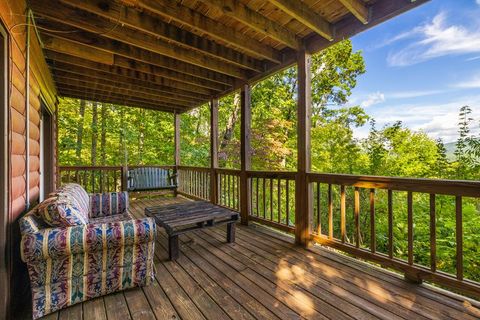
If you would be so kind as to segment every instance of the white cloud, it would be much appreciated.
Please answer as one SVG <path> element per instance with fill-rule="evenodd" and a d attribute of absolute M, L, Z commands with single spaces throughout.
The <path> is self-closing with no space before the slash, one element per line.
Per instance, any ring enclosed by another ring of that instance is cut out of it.
<path fill-rule="evenodd" d="M 471 89 L 480 88 L 480 74 L 479 74 L 465 81 L 454 84 L 453 87 L 457 88 L 466 89 Z"/>
<path fill-rule="evenodd" d="M 413 90 L 411 91 L 404 91 L 388 93 L 385 93 L 385 96 L 389 99 L 404 99 L 421 97 L 434 95 L 446 92 L 443 90 L 423 90 L 417 91 Z"/>
<path fill-rule="evenodd" d="M 386 124 L 390 124 L 396 121 L 401 121 L 408 127 L 414 130 L 421 130 L 425 132 L 432 138 L 441 138 L 446 142 L 455 141 L 458 136 L 457 130 L 458 114 L 460 107 L 464 105 L 470 105 L 473 111 L 472 116 L 476 122 L 472 123 L 472 134 L 480 134 L 479 124 L 480 116 L 480 94 L 473 96 L 467 96 L 440 104 L 401 104 L 375 108 L 368 112 L 376 121 L 379 128 Z M 358 136 L 364 136 L 366 132 L 360 132 Z M 366 127 L 363 131 L 368 130 Z"/>
<path fill-rule="evenodd" d="M 385 96 L 384 94 L 380 92 L 376 92 L 376 93 L 369 94 L 366 98 L 366 99 L 361 102 L 360 105 L 363 108 L 367 108 L 376 104 L 377 104 L 381 103 L 385 101 Z"/>
<path fill-rule="evenodd" d="M 470 29 L 465 26 L 459 25 L 448 25 L 446 18 L 446 14 L 443 12 L 435 16 L 432 21 L 423 25 L 419 26 L 408 32 L 402 34 L 389 41 L 389 42 L 403 40 L 409 38 L 415 38 L 414 42 L 399 50 L 388 55 L 387 61 L 390 66 L 408 66 L 442 56 L 475 53 L 480 53 L 480 28 L 476 29 L 472 27 Z"/>

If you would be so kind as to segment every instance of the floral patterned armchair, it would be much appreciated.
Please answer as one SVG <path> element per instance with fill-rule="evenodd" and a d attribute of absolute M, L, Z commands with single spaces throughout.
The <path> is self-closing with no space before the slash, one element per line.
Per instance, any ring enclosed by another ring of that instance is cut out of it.
<path fill-rule="evenodd" d="M 82 187 L 76 184 L 67 184 L 24 216 L 20 221 L 20 226 L 22 235 L 21 250 L 22 259 L 27 265 L 31 284 L 33 317 L 35 319 L 68 306 L 93 298 L 131 287 L 148 285 L 153 281 L 155 274 L 153 258 L 156 228 L 153 218 L 135 219 L 128 213 L 128 194 L 125 192 L 88 195 Z"/>

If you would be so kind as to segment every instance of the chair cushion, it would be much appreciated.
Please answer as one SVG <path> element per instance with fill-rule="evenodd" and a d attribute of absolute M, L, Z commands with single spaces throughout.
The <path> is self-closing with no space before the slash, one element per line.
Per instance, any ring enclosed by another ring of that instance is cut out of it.
<path fill-rule="evenodd" d="M 74 183 L 68 183 L 58 188 L 55 192 L 50 194 L 52 196 L 68 195 L 72 201 L 77 207 L 84 215 L 85 219 L 89 220 L 88 219 L 90 208 L 90 199 L 88 194 L 83 187 L 78 184 Z"/>
<path fill-rule="evenodd" d="M 67 195 L 59 195 L 57 196 L 51 197 L 43 201 L 37 208 L 37 213 L 44 221 L 44 222 L 53 227 L 66 227 L 78 225 L 87 225 L 88 220 L 78 207 L 78 205 Z"/>

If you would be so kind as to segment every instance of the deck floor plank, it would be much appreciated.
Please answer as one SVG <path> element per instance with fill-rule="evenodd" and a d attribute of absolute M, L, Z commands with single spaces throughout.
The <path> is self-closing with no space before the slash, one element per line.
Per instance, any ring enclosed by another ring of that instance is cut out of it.
<path fill-rule="evenodd" d="M 104 299 L 105 307 L 108 320 L 115 319 L 130 320 L 131 318 L 130 313 L 128 309 L 124 294 L 123 292 L 118 292 L 105 296 Z"/>
<path fill-rule="evenodd" d="M 101 297 L 83 303 L 83 319 L 86 320 L 107 320 L 106 310 L 105 309 L 104 299 L 105 298 Z"/>
<path fill-rule="evenodd" d="M 332 250 L 316 246 L 307 250 L 294 245 L 291 238 L 254 224 L 248 227 L 238 225 L 236 243 L 227 245 L 225 226 L 197 231 L 180 236 L 180 258 L 175 262 L 168 261 L 166 233 L 159 227 L 154 260 L 157 271 L 156 281 L 148 287 L 131 289 L 79 304 L 44 317 L 44 319 L 73 320 L 101 320 L 172 319 L 197 320 L 238 319 L 243 320 L 266 319 L 360 319 L 364 320 L 377 319 L 480 319 L 480 303 L 476 301 L 426 285 L 417 285 L 406 282 L 398 275 L 337 253 Z M 191 200 L 181 197 L 162 196 L 154 198 L 132 199 L 130 206 L 131 213 L 138 218 L 143 217 L 145 207 L 180 203 Z"/>
<path fill-rule="evenodd" d="M 363 310 L 365 306 L 369 307 L 369 302 L 353 294 L 348 296 L 349 302 L 342 299 L 342 294 L 348 294 L 344 290 L 332 283 L 323 282 L 319 284 L 316 280 L 312 280 L 315 276 L 304 271 L 298 266 L 288 264 L 282 257 L 273 262 L 266 259 L 261 254 L 267 255 L 267 252 L 260 252 L 250 251 L 243 247 L 237 240 L 237 245 L 232 247 L 235 250 L 229 250 L 231 255 L 240 259 L 252 259 L 252 264 L 261 274 L 270 279 L 287 283 L 299 292 L 305 292 L 312 300 L 317 301 L 317 310 L 321 312 L 330 311 L 330 314 L 325 314 L 328 316 L 333 314 L 337 317 L 340 310 L 346 314 L 355 315 L 355 319 L 372 319 L 377 317 L 381 317 L 387 319 L 396 319 L 395 315 L 387 311 L 373 313 L 379 309 L 375 306 Z M 204 238 L 206 240 L 210 237 L 215 239 L 221 241 L 221 236 L 219 230 L 209 230 Z M 357 306 L 351 303 L 352 300 L 357 302 Z"/>
<path fill-rule="evenodd" d="M 395 305 L 402 297 L 395 294 L 391 294 L 378 284 L 376 279 L 367 279 L 358 277 L 356 274 L 349 274 L 343 273 L 341 269 L 329 266 L 325 261 L 318 263 L 314 261 L 297 259 L 287 251 L 278 250 L 274 247 L 270 249 L 267 245 L 263 244 L 259 238 L 248 233 L 249 238 L 256 240 L 254 245 L 239 239 L 239 243 L 252 251 L 255 255 L 268 258 L 273 263 L 282 264 L 286 267 L 296 269 L 301 266 L 303 276 L 306 283 L 312 282 L 327 291 L 332 287 L 332 294 L 337 294 L 341 293 L 348 296 L 348 302 L 356 302 L 352 296 L 365 299 L 362 301 L 357 301 L 359 306 L 367 307 L 369 302 L 376 305 L 376 315 L 388 319 L 392 319 L 400 317 L 407 319 L 413 317 L 420 319 L 441 319 L 441 317 L 431 317 L 436 312 L 431 309 L 424 310 L 418 305 L 412 304 L 411 301 L 403 301 L 406 305 Z M 343 277 L 336 277 L 334 282 L 329 275 L 340 275 Z M 377 312 L 382 310 L 383 307 L 385 311 L 378 314 Z M 387 299 L 390 303 L 388 305 L 384 304 Z M 418 311 L 419 308 L 421 312 L 415 313 L 411 311 Z M 336 306 L 340 306 L 338 300 Z"/>

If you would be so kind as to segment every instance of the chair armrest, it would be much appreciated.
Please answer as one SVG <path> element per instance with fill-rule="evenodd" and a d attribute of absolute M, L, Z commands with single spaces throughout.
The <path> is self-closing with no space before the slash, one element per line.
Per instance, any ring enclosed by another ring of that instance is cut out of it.
<path fill-rule="evenodd" d="M 90 199 L 90 208 L 89 217 L 92 218 L 126 213 L 128 209 L 128 192 L 124 191 L 122 192 L 98 193 L 89 195 Z"/>
<path fill-rule="evenodd" d="M 54 259 L 71 255 L 89 252 L 100 252 L 106 248 L 130 247 L 138 245 L 140 243 L 146 243 L 155 241 L 156 233 L 156 225 L 153 218 L 147 217 L 142 219 L 134 219 L 115 222 L 96 224 L 82 225 L 63 228 L 51 228 L 43 229 L 35 233 L 23 234 L 21 242 L 21 257 L 24 262 L 29 262 L 43 260 L 50 258 Z"/>

